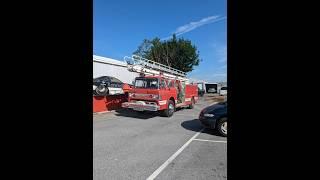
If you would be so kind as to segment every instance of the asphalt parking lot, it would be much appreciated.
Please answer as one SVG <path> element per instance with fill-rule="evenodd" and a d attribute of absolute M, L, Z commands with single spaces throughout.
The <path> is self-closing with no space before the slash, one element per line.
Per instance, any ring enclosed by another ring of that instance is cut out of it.
<path fill-rule="evenodd" d="M 227 179 L 227 139 L 223 137 L 218 136 L 216 132 L 211 130 L 203 129 L 197 118 L 202 108 L 210 104 L 202 98 L 196 105 L 194 109 L 182 109 L 177 111 L 171 118 L 161 117 L 153 113 L 142 114 L 132 111 L 122 110 L 100 114 L 93 114 L 93 176 L 95 180 L 116 179 L 211 179 Z"/>

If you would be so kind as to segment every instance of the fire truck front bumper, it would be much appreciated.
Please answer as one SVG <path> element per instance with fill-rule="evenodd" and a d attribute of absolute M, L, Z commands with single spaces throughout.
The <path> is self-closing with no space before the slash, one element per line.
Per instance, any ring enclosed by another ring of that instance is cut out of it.
<path fill-rule="evenodd" d="M 155 104 L 147 104 L 143 102 L 126 102 L 122 103 L 122 105 L 123 108 L 128 108 L 138 111 L 158 111 L 160 108 L 161 107 Z"/>

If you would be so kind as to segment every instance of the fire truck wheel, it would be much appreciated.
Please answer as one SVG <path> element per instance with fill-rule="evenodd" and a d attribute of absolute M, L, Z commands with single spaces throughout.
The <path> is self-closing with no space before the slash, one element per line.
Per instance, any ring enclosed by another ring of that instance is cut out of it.
<path fill-rule="evenodd" d="M 192 96 L 191 103 L 189 106 L 189 109 L 193 109 L 194 107 L 195 101 L 193 97 Z"/>
<path fill-rule="evenodd" d="M 166 117 L 170 117 L 174 114 L 175 108 L 174 102 L 171 100 L 168 101 L 168 105 L 167 109 L 166 109 L 162 111 L 162 115 Z"/>

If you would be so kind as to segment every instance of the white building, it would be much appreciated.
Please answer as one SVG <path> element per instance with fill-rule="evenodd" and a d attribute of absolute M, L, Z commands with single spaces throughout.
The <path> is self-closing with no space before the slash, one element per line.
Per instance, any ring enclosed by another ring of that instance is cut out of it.
<path fill-rule="evenodd" d="M 95 78 L 101 76 L 111 76 L 116 78 L 120 80 L 125 83 L 132 84 L 132 82 L 135 78 L 135 77 L 139 76 L 139 73 L 132 72 L 128 71 L 126 62 L 113 59 L 95 55 L 93 55 L 93 78 Z"/>

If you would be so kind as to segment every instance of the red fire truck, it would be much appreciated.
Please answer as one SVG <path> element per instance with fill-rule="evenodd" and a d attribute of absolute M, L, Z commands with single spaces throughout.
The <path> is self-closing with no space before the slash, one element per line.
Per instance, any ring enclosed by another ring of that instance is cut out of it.
<path fill-rule="evenodd" d="M 198 99 L 198 88 L 196 84 L 189 84 L 185 73 L 181 71 L 159 63 L 134 55 L 131 57 L 124 57 L 127 61 L 129 70 L 135 72 L 139 72 L 140 76 L 135 79 L 133 88 L 129 92 L 129 97 L 128 102 L 122 103 L 122 108 L 130 108 L 136 111 L 160 111 L 162 115 L 168 117 L 172 116 L 175 111 L 176 107 L 187 107 L 192 108 Z M 132 61 L 129 61 L 126 59 L 130 59 Z"/>

